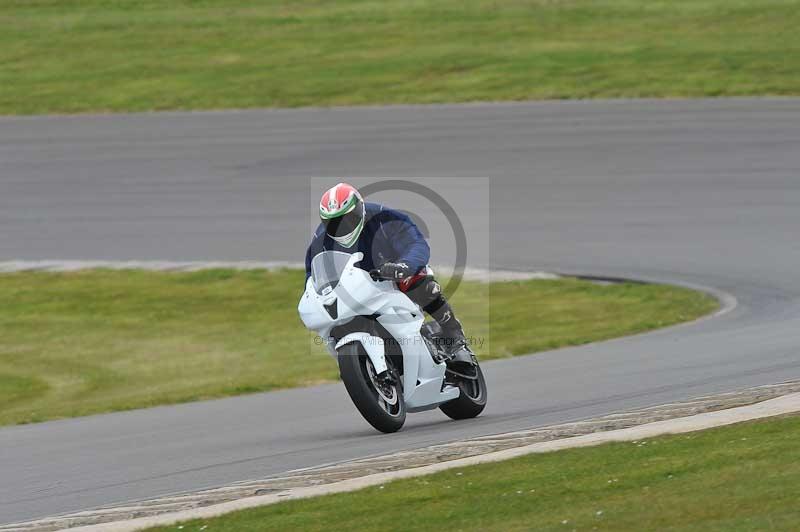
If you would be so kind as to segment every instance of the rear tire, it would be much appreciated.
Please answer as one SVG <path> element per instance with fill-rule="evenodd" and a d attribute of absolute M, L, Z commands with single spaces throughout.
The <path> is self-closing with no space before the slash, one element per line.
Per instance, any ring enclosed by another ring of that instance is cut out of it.
<path fill-rule="evenodd" d="M 337 357 L 341 378 L 350 397 L 354 404 L 366 421 L 376 429 L 385 433 L 392 433 L 397 431 L 403 426 L 406 416 L 406 410 L 403 398 L 402 387 L 399 381 L 384 388 L 381 394 L 374 383 L 374 371 L 372 364 L 363 347 L 358 341 L 342 346 L 337 353 Z"/>
<path fill-rule="evenodd" d="M 479 365 L 476 366 L 477 374 L 477 379 L 469 379 L 458 377 L 457 384 L 460 391 L 459 397 L 440 406 L 440 410 L 449 417 L 455 420 L 467 419 L 476 417 L 484 410 L 487 400 L 487 391 L 484 376 Z"/>

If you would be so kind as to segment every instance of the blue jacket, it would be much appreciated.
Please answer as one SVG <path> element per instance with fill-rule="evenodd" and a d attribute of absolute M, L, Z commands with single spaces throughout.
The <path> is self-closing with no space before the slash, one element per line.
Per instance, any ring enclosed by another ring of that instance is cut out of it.
<path fill-rule="evenodd" d="M 424 237 L 412 220 L 405 213 L 374 203 L 365 203 L 365 225 L 356 244 L 350 248 L 345 248 L 328 236 L 322 223 L 317 227 L 306 254 L 306 278 L 310 277 L 311 263 L 314 256 L 323 251 L 333 250 L 348 253 L 362 252 L 365 258 L 359 263 L 359 267 L 367 271 L 378 268 L 386 262 L 405 262 L 415 274 L 426 266 L 430 258 L 430 248 Z"/>

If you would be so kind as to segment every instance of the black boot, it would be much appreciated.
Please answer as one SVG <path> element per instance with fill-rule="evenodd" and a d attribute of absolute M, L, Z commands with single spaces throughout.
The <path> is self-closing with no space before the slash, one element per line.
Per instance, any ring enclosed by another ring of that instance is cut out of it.
<path fill-rule="evenodd" d="M 441 329 L 435 336 L 439 353 L 443 351 L 444 359 L 450 373 L 466 378 L 472 379 L 477 378 L 477 362 L 470 348 L 461 324 L 455 317 L 451 307 L 442 293 L 441 287 L 432 276 L 427 276 L 408 289 L 406 295 L 413 301 L 422 307 L 437 323 Z"/>
<path fill-rule="evenodd" d="M 442 331 L 441 336 L 444 343 L 444 349 L 448 356 L 446 362 L 448 371 L 461 377 L 472 379 L 477 378 L 476 360 L 467 340 L 460 322 L 453 314 L 448 303 L 430 315 L 440 324 Z"/>

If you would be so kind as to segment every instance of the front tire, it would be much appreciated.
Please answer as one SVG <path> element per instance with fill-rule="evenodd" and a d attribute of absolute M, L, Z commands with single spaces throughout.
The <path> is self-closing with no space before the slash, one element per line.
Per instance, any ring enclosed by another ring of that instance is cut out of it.
<path fill-rule="evenodd" d="M 376 429 L 385 433 L 392 433 L 397 431 L 403 426 L 406 416 L 406 410 L 403 398 L 403 390 L 399 381 L 391 384 L 387 384 L 380 382 L 375 374 L 373 366 L 362 345 L 358 342 L 343 345 L 337 352 L 337 358 L 342 380 L 349 395 L 354 404 L 366 421 Z"/>
<path fill-rule="evenodd" d="M 459 397 L 440 406 L 440 410 L 449 417 L 455 420 L 467 419 L 477 417 L 485 408 L 487 401 L 487 391 L 484 376 L 479 365 L 476 366 L 477 374 L 477 379 L 469 379 L 462 377 L 456 377 L 457 381 L 453 383 L 459 387 L 460 393 Z"/>

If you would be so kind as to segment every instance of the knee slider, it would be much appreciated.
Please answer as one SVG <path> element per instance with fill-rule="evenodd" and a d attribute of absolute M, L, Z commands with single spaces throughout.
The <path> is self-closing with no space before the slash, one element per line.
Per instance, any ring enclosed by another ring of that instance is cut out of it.
<path fill-rule="evenodd" d="M 426 290 L 430 296 L 437 297 L 441 294 L 441 287 L 438 282 L 431 278 L 426 285 Z"/>

